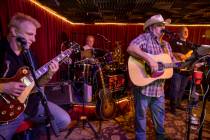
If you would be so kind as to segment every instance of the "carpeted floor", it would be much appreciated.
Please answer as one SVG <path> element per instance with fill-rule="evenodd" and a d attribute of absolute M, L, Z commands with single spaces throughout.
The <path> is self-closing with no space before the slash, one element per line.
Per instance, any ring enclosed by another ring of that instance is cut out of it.
<path fill-rule="evenodd" d="M 128 102 L 128 104 L 127 104 L 121 108 L 120 107 L 120 112 L 117 112 L 118 116 L 111 120 L 106 121 L 102 121 L 101 124 L 100 139 L 103 140 L 131 140 L 135 139 L 134 128 L 134 115 L 133 106 L 132 102 Z M 179 110 L 178 109 L 177 116 L 175 116 L 171 113 L 168 110 L 168 100 L 166 100 L 166 112 L 165 125 L 166 135 L 172 140 L 182 140 L 187 139 L 187 131 L 186 127 L 187 113 L 188 112 Z M 65 140 L 63 139 L 72 140 L 92 140 L 96 139 L 94 134 L 90 127 L 89 127 L 86 122 L 83 129 L 83 125 L 82 122 L 78 123 L 76 122 L 78 121 L 73 121 L 73 122 L 70 127 L 74 128 L 72 132 L 66 139 L 65 137 L 68 131 L 66 131 L 62 132 L 60 137 L 56 138 L 52 135 L 52 139 Z M 210 139 L 210 104 L 208 101 L 207 104 L 206 116 L 203 129 L 202 136 L 203 140 L 207 140 Z M 150 140 L 155 140 L 155 134 L 150 114 L 148 111 L 147 128 L 147 139 Z M 198 138 L 198 134 L 199 126 L 192 125 L 190 130 L 189 137 L 190 135 L 190 140 L 193 140 Z M 100 126 L 99 120 L 98 122 L 95 116 L 94 118 L 94 112 L 92 115 L 88 115 L 88 118 L 92 118 L 91 119 L 90 123 L 98 133 Z M 202 107 L 202 103 L 199 103 L 198 107 L 197 107 L 192 110 L 193 114 L 197 114 L 198 118 L 200 114 Z M 71 109 L 70 113 L 72 117 L 73 119 L 75 114 Z M 182 104 L 186 107 L 187 106 L 186 101 Z M 76 113 L 76 117 L 78 117 L 80 113 Z M 125 109 L 126 111 L 129 107 L 129 111 L 126 112 Z M 92 109 L 89 109 L 89 113 L 90 111 Z M 75 128 L 72 126 L 77 126 Z"/>

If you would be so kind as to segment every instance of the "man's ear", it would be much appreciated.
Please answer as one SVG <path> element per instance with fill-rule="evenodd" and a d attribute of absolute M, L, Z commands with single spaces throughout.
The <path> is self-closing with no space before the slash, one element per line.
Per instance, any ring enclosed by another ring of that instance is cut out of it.
<path fill-rule="evenodd" d="M 17 36 L 18 32 L 17 34 L 17 29 L 15 27 L 11 27 L 10 30 L 11 35 L 13 36 Z"/>

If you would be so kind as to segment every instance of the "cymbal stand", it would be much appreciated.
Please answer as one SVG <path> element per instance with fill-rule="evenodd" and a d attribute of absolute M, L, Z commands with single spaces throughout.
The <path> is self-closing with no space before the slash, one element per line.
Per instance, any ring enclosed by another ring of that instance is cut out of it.
<path fill-rule="evenodd" d="M 82 128 L 84 129 L 86 124 L 88 125 L 95 135 L 96 140 L 97 139 L 101 138 L 100 137 L 98 133 L 94 128 L 90 122 L 89 121 L 86 115 L 85 110 L 85 94 L 84 96 L 85 90 L 85 84 L 89 83 L 88 82 L 88 74 L 86 77 L 86 74 L 84 74 L 84 81 L 83 88 L 82 103 L 82 113 L 78 122 L 77 121 L 77 126 L 78 128 L 80 124 L 81 121 L 82 123 Z M 77 127 L 73 127 L 74 128 L 69 128 L 68 132 L 65 137 L 65 138 L 69 138 L 68 137 L 74 129 L 75 128 Z M 85 73 L 85 68 L 86 69 L 84 66 L 84 71 Z"/>

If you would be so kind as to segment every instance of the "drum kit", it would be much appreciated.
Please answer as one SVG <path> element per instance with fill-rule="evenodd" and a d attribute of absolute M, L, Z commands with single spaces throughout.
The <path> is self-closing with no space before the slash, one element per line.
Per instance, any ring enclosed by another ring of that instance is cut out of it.
<path fill-rule="evenodd" d="M 125 87 L 126 81 L 125 71 L 123 68 L 121 62 L 119 65 L 117 61 L 113 61 L 113 53 L 99 48 L 93 48 L 93 49 L 82 51 L 76 52 L 78 53 L 72 56 L 75 56 L 74 58 L 69 58 L 72 59 L 71 63 L 71 67 L 67 67 L 72 70 L 62 71 L 61 75 L 62 74 L 65 78 L 63 79 L 72 81 L 73 93 L 73 104 L 82 104 L 83 97 L 82 97 L 84 94 L 84 101 L 86 105 L 91 104 L 96 102 L 98 93 L 102 88 L 102 84 L 101 81 L 103 80 L 105 84 L 105 88 L 109 90 L 113 95 L 116 98 L 120 98 L 126 93 L 121 93 L 125 90 L 126 86 Z M 102 80 L 100 74 L 99 70 L 99 66 L 101 69 L 103 74 L 103 78 Z M 67 79 L 66 77 L 71 77 L 71 79 Z M 70 76 L 65 76 L 65 74 L 68 75 L 72 75 Z M 80 57 L 82 59 L 76 58 L 76 57 Z M 115 96 L 117 95 L 115 94 L 121 94 L 119 95 Z"/>

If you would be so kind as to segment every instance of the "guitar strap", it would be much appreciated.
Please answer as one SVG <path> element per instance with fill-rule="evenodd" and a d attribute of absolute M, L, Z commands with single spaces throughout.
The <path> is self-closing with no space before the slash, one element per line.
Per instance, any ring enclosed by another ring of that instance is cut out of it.
<path fill-rule="evenodd" d="M 169 52 L 168 48 L 166 47 L 167 45 L 166 46 L 166 41 L 163 40 L 163 34 L 160 38 L 160 43 L 161 47 L 163 50 L 163 52 L 170 55 Z"/>
<path fill-rule="evenodd" d="M 0 71 L 0 77 L 2 78 L 6 77 L 7 74 L 9 70 L 10 62 L 9 60 L 6 60 L 7 56 L 7 52 L 6 51 L 2 52 L 1 56 L 2 54 L 1 59 L 2 57 L 1 62 L 2 66 L 1 64 L 0 68 L 1 66 Z"/>
<path fill-rule="evenodd" d="M 166 46 L 166 42 L 161 40 L 161 46 L 163 50 L 164 53 L 169 54 L 169 50 L 168 49 Z"/>

